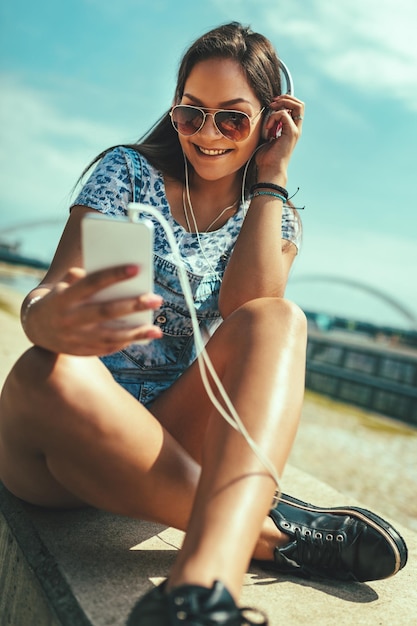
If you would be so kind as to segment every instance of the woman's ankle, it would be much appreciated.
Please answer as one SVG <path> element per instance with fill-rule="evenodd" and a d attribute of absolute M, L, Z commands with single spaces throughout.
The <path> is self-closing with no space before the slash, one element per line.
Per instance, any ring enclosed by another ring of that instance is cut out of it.
<path fill-rule="evenodd" d="M 253 558 L 257 560 L 272 561 L 274 560 L 274 551 L 277 546 L 282 547 L 290 542 L 290 537 L 278 529 L 271 518 L 267 517 L 265 520 L 260 537 L 255 547 Z"/>

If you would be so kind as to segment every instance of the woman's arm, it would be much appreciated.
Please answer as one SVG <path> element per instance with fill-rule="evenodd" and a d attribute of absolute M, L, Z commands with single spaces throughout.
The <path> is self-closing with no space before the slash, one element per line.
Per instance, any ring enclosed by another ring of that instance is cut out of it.
<path fill-rule="evenodd" d="M 159 307 L 162 299 L 152 294 L 147 294 L 137 298 L 130 298 L 107 303 L 93 303 L 90 299 L 97 291 L 122 280 L 126 280 L 141 270 L 135 266 L 121 266 L 93 273 L 87 276 L 82 268 L 81 245 L 81 221 L 84 214 L 92 210 L 87 207 L 77 206 L 72 209 L 70 217 L 65 228 L 50 268 L 39 286 L 30 292 L 23 302 L 21 314 L 23 327 L 28 337 L 34 344 L 54 352 L 78 355 L 98 355 L 111 353 L 128 345 L 136 339 L 157 338 L 161 336 L 160 329 L 153 326 L 144 326 L 133 329 L 111 329 L 104 325 L 106 321 L 135 311 Z"/>
<path fill-rule="evenodd" d="M 283 203 L 281 199 L 267 195 L 253 197 L 231 258 L 225 272 L 219 298 L 219 306 L 223 319 L 231 314 L 234 310 L 248 301 L 262 297 L 283 297 L 290 269 L 297 252 L 295 245 L 284 240 L 282 236 L 282 215 Z M 288 165 L 293 151 L 301 132 L 301 123 L 304 110 L 304 104 L 291 96 L 281 96 L 274 101 L 275 113 L 270 118 L 269 123 L 282 122 L 282 134 L 280 138 L 266 144 L 256 155 L 258 174 L 258 181 L 272 183 L 286 188 Z"/>

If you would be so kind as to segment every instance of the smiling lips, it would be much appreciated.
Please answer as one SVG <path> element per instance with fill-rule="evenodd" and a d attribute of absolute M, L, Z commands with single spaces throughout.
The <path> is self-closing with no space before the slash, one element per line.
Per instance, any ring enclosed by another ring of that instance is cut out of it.
<path fill-rule="evenodd" d="M 202 154 L 210 156 L 220 156 L 230 151 L 226 149 L 207 149 L 200 146 L 196 146 L 196 147 Z"/>

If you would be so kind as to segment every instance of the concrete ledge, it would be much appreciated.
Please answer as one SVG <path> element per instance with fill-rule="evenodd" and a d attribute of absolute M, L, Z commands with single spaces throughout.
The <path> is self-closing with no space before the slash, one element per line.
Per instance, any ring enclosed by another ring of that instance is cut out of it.
<path fill-rule="evenodd" d="M 0 623 L 13 626 L 122 626 L 138 598 L 167 575 L 183 538 L 182 532 L 159 525 L 116 516 L 92 509 L 72 511 L 49 511 L 21 503 L 0 484 L 0 540 L 1 570 Z M 406 540 L 409 550 L 409 563 L 401 572 L 391 579 L 369 583 L 352 583 L 309 581 L 283 576 L 274 576 L 254 565 L 246 576 L 241 598 L 241 604 L 261 608 L 268 614 L 271 626 L 315 624 L 322 626 L 366 625 L 399 626 L 413 623 L 417 601 L 417 580 L 416 573 L 417 535 L 395 524 Z M 284 489 L 300 498 L 327 506 L 358 503 L 348 502 L 334 489 L 289 466 L 283 480 Z"/>
<path fill-rule="evenodd" d="M 84 613 L 73 595 L 70 585 L 63 574 L 55 557 L 39 535 L 27 512 L 21 502 L 15 498 L 0 483 L 0 560 L 1 564 L 0 573 L 0 612 L 1 624 L 15 626 L 58 626 L 62 624 L 87 625 L 91 622 L 85 619 Z M 65 622 L 60 618 L 65 615 Z"/>

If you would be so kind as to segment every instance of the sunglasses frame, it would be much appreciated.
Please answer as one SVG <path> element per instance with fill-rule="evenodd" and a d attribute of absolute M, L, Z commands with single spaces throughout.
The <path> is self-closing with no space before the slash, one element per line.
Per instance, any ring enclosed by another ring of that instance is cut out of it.
<path fill-rule="evenodd" d="M 248 138 L 251 132 L 251 128 L 253 123 L 256 119 L 265 109 L 265 107 L 261 108 L 259 112 L 253 117 L 242 111 L 230 109 L 226 109 L 204 108 L 193 105 L 179 104 L 172 107 L 169 113 L 172 125 L 178 134 L 186 137 L 190 137 L 200 132 L 206 122 L 207 116 L 212 115 L 213 123 L 217 130 L 222 136 L 231 141 L 238 142 L 243 141 Z M 249 123 L 249 131 L 247 136 L 238 140 L 232 139 L 223 133 L 216 122 L 216 117 L 217 113 L 237 113 L 248 119 Z M 202 122 L 199 128 L 194 131 L 193 133 L 189 134 L 182 133 L 175 125 L 173 118 L 173 111 L 180 107 L 183 108 L 198 110 L 203 116 Z"/>

